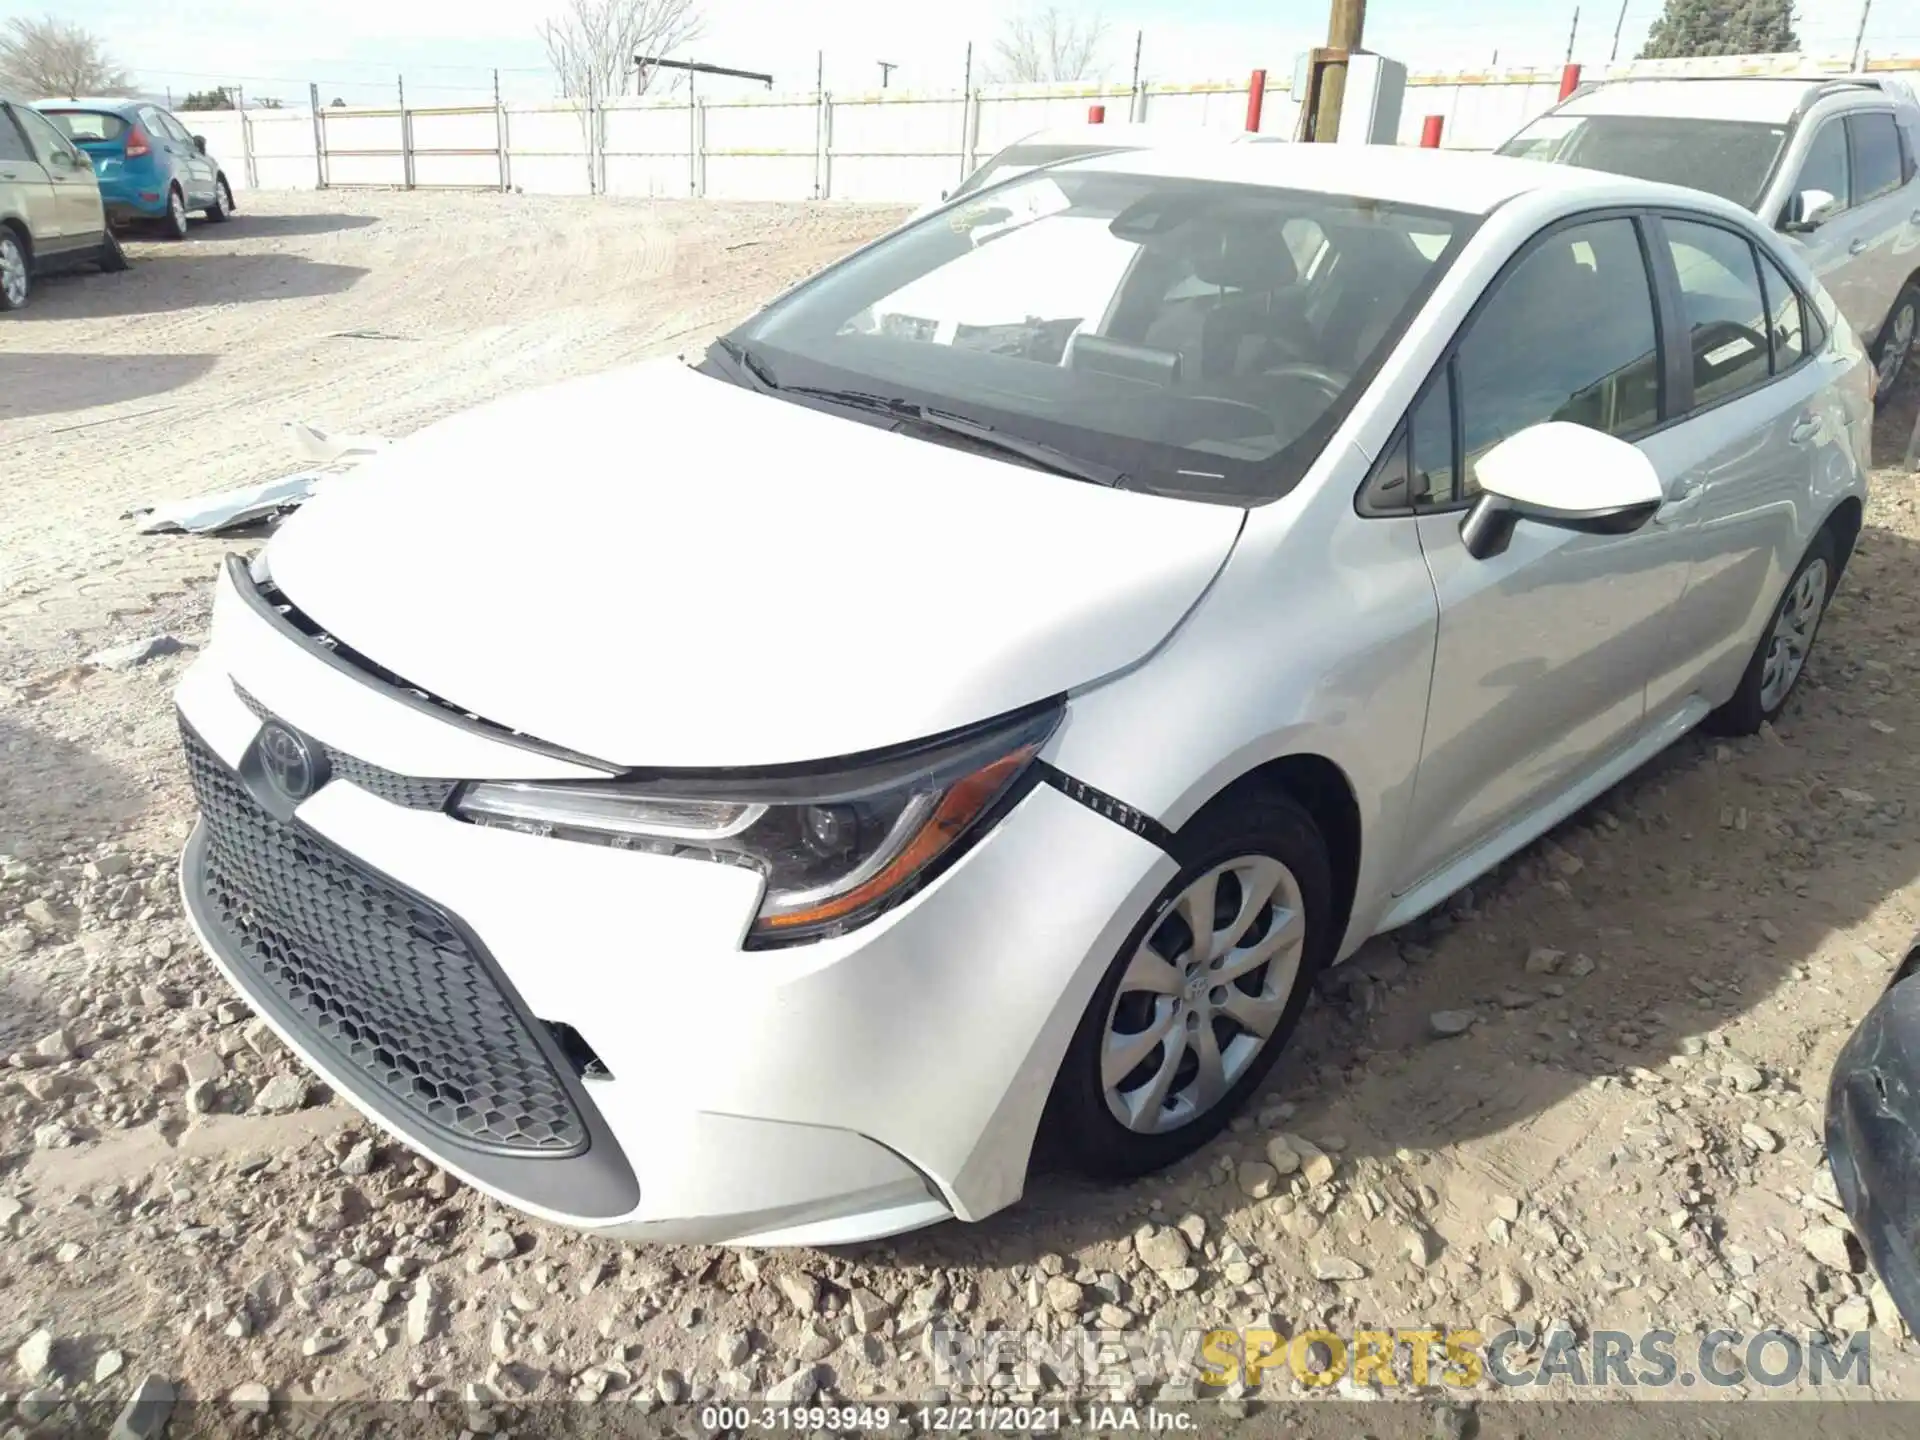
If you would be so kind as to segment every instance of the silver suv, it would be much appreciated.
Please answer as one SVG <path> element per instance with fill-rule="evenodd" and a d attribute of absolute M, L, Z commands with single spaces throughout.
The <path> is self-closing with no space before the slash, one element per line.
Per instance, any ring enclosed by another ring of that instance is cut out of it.
<path fill-rule="evenodd" d="M 1498 152 L 1685 185 L 1735 201 L 1793 238 L 1875 360 L 1880 395 L 1885 395 L 1912 351 L 1920 305 L 1920 105 L 1904 80 L 1865 74 L 1838 79 L 1771 77 L 1621 80 L 1585 87 L 1514 135 Z"/>

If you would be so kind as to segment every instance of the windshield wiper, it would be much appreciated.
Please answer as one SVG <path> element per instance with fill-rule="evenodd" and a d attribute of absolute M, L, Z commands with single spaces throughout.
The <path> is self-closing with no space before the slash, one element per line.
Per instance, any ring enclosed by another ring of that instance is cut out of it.
<path fill-rule="evenodd" d="M 869 392 L 818 387 L 792 386 L 782 392 L 897 418 L 904 423 L 919 425 L 971 441 L 975 444 L 1024 461 L 1044 471 L 1112 488 L 1126 488 L 1130 476 L 1117 468 L 1075 456 L 1045 443 L 1006 433 L 985 422 L 899 398 Z"/>
<path fill-rule="evenodd" d="M 734 368 L 745 375 L 754 387 L 767 392 L 777 391 L 781 388 L 771 371 L 762 360 L 738 342 L 723 336 L 714 340 L 714 346 L 726 356 Z"/>

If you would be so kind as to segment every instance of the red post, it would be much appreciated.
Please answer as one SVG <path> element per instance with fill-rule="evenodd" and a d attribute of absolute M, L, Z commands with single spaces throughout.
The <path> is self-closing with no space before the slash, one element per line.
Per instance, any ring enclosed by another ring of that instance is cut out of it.
<path fill-rule="evenodd" d="M 1560 100 L 1568 98 L 1579 85 L 1581 81 L 1582 65 L 1570 63 L 1563 67 L 1559 95 Z"/>
<path fill-rule="evenodd" d="M 1430 115 L 1425 117 L 1419 144 L 1421 148 L 1440 148 L 1444 119 L 1443 115 Z"/>
<path fill-rule="evenodd" d="M 1102 104 L 1094 104 L 1089 106 L 1088 117 L 1089 123 L 1100 124 L 1105 122 L 1106 114 L 1106 107 Z"/>
<path fill-rule="evenodd" d="M 1256 133 L 1260 130 L 1267 72 L 1264 68 L 1251 71 L 1245 126 L 1246 131 Z"/>

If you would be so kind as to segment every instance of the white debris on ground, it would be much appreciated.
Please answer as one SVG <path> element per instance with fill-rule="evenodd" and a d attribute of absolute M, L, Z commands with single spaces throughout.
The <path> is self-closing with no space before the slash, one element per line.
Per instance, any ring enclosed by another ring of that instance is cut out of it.
<path fill-rule="evenodd" d="M 1888 469 L 1801 694 L 1779 727 L 1749 742 L 1690 739 L 1453 902 L 1326 977 L 1297 1049 L 1220 1140 L 1169 1174 L 1111 1190 L 1038 1174 L 1019 1207 L 989 1220 L 826 1253 L 629 1246 L 552 1229 L 486 1200 L 375 1132 L 303 1070 L 200 956 L 180 908 L 175 857 L 192 815 L 167 695 L 204 636 L 218 542 L 133 536 L 117 520 L 129 500 L 194 473 L 231 488 L 275 467 L 285 414 L 339 415 L 391 435 L 505 388 L 684 345 L 892 221 L 896 213 L 829 207 L 634 205 L 518 196 L 256 196 L 237 221 L 182 248 L 136 245 L 129 277 L 175 303 L 92 315 L 87 279 L 51 280 L 35 298 L 38 351 L 222 346 L 217 365 L 182 370 L 181 400 L 232 416 L 233 446 L 106 423 L 68 434 L 58 387 L 23 392 L 55 421 L 20 425 L 0 528 L 0 878 L 0 1393 L 21 1425 L 96 1403 L 125 1436 L 156 1435 L 176 1392 L 259 1412 L 300 1397 L 447 1399 L 476 1433 L 528 1397 L 661 1405 L 747 1393 L 779 1399 L 984 1396 L 933 1369 L 934 1334 L 949 1329 L 1325 1328 L 1409 1324 L 1533 1331 L 1872 1328 L 1875 1393 L 1920 1398 L 1913 1348 L 1850 1234 L 1819 1147 L 1827 1067 L 1919 923 L 1920 519 L 1905 471 Z M 1466 1434 L 1485 1387 L 1419 1415 L 1435 1434 Z M 1897 457 L 1920 393 L 1911 375 L 1880 426 Z M 1007 1377 L 1006 1400 L 1057 1395 L 1056 1381 L 1037 1370 Z M 188 305 L 223 303 L 220 335 L 175 329 Z M 271 266 L 298 294 L 217 292 Z M 346 327 L 406 334 L 408 344 L 331 338 Z M 1307 1395 L 1279 1370 L 1260 1393 L 1295 1403 Z M 1580 1407 L 1558 1408 L 1554 1433 L 1580 1435 Z M 101 390 L 104 419 L 144 402 Z M 730 259 L 720 240 L 767 239 Z"/>

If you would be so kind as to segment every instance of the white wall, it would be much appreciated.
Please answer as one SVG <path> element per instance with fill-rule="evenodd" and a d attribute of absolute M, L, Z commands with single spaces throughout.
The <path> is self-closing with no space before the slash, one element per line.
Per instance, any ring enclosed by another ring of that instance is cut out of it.
<path fill-rule="evenodd" d="M 615 99 L 589 113 L 573 102 L 485 107 L 321 111 L 268 110 L 192 112 L 185 118 L 221 161 L 235 190 L 373 186 L 512 188 L 535 193 L 782 200 L 817 198 L 914 203 L 942 192 L 997 149 L 1041 128 L 1084 121 L 1092 105 L 1104 105 L 1107 121 L 1236 130 L 1246 123 L 1248 81 L 1125 88 L 1093 86 L 988 87 L 971 93 L 882 91 L 841 95 L 776 95 L 687 100 Z M 1426 117 L 1440 115 L 1447 148 L 1492 149 L 1558 100 L 1560 73 L 1528 70 L 1411 76 L 1402 111 L 1399 143 L 1417 144 Z M 1611 67 L 1605 74 L 1842 73 L 1845 61 L 1792 56 L 1639 62 Z M 1298 112 L 1283 77 L 1269 76 L 1260 123 L 1263 133 L 1292 134 Z M 1920 72 L 1919 58 L 1873 62 L 1874 70 Z"/>

